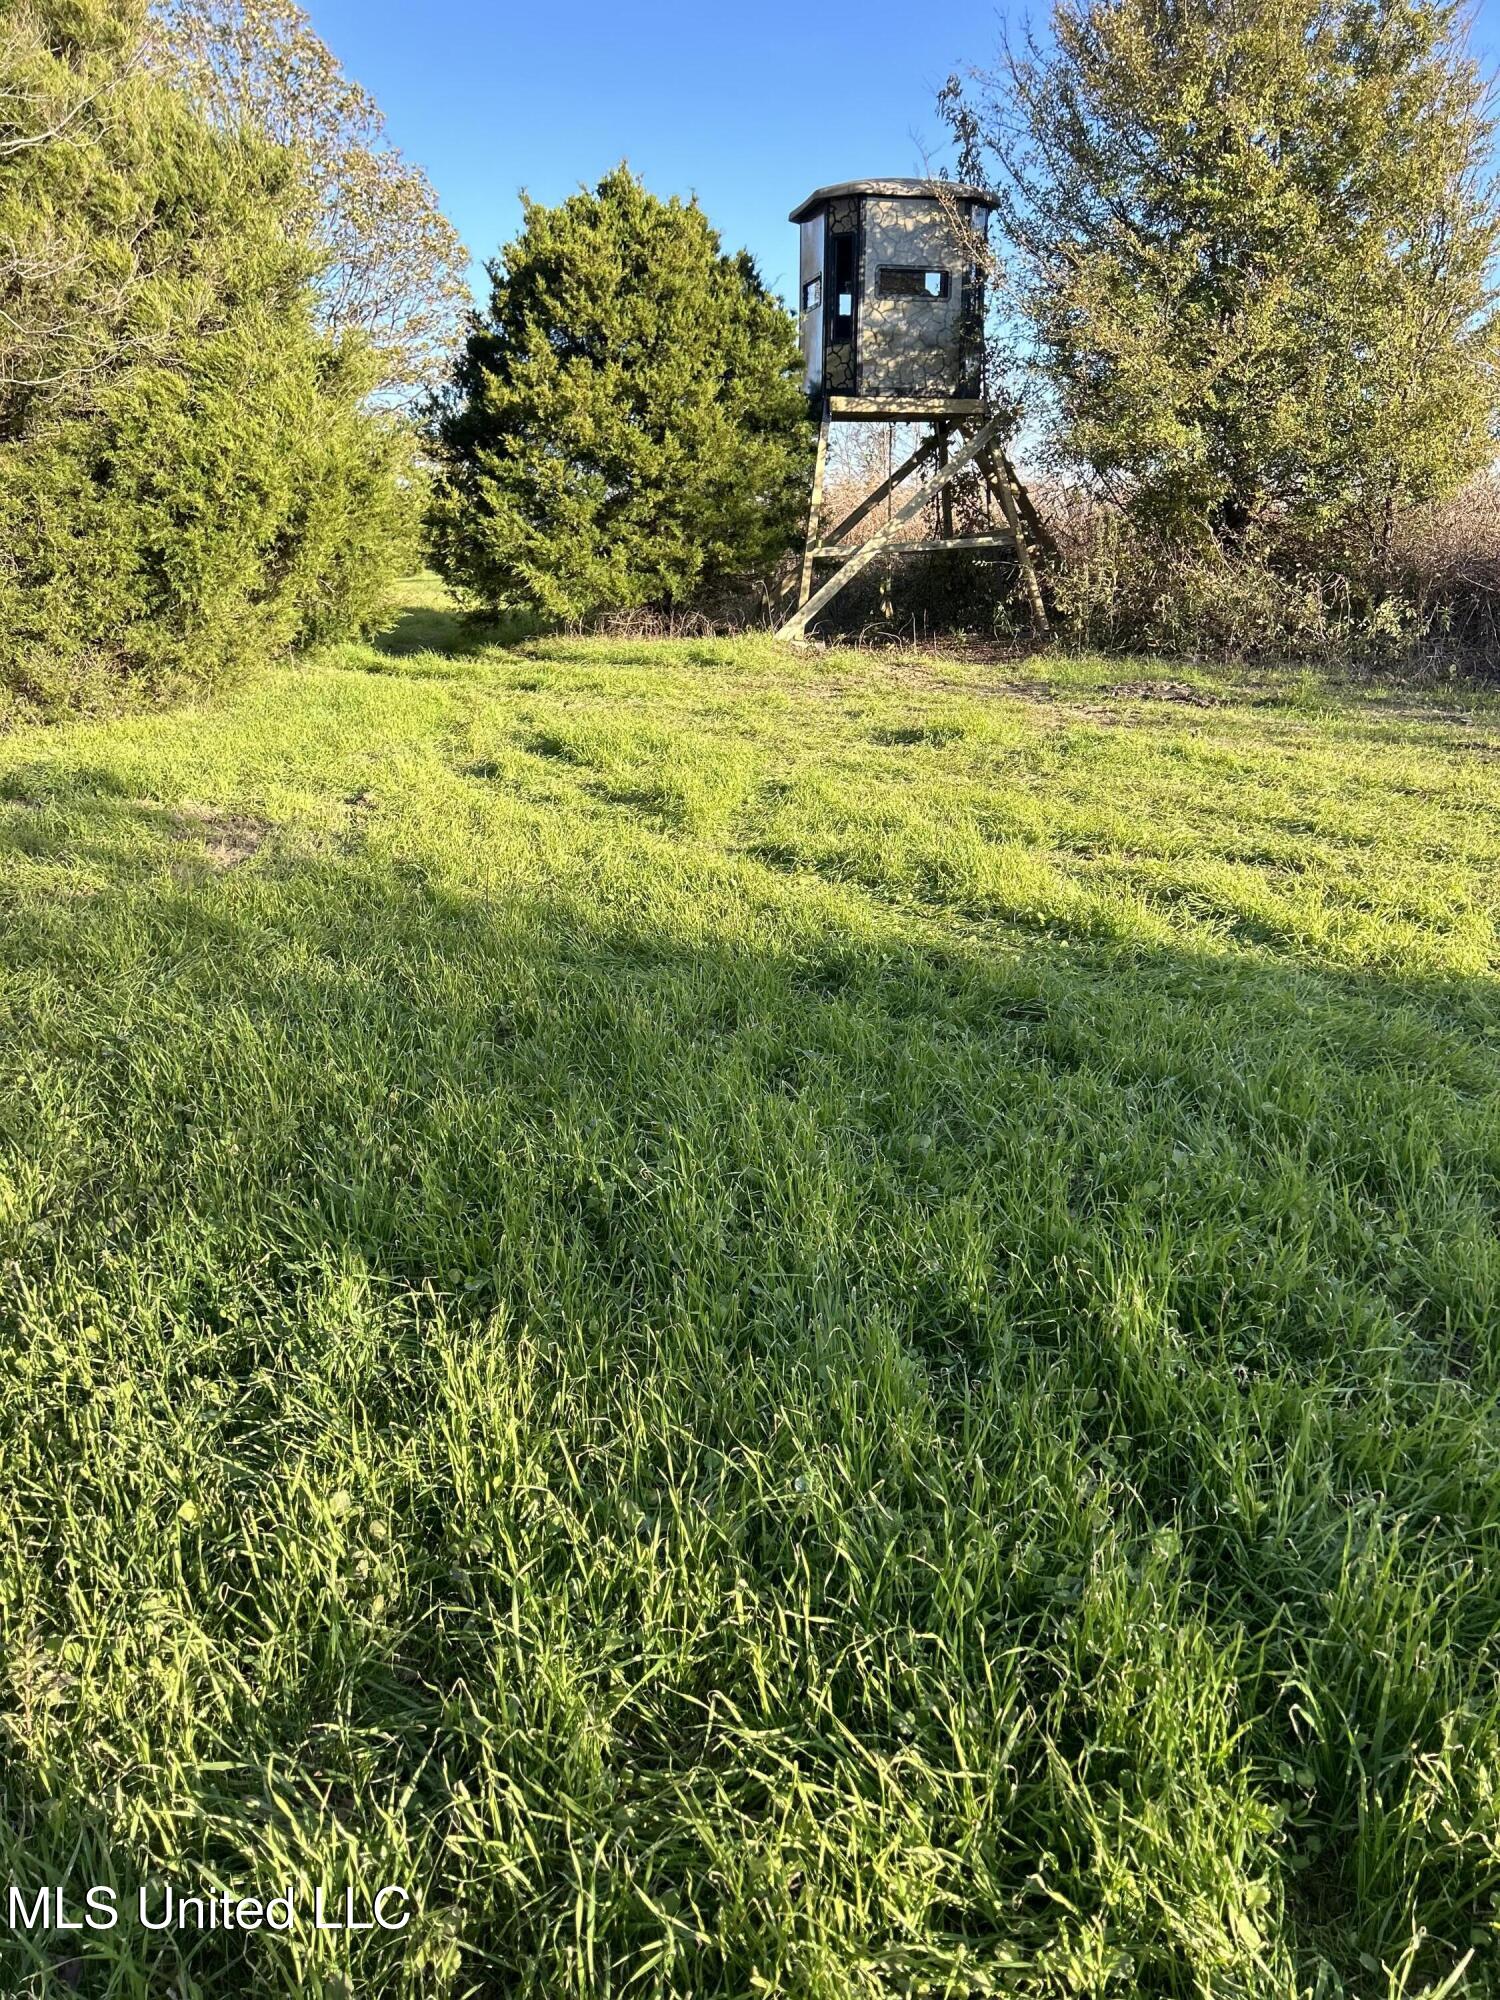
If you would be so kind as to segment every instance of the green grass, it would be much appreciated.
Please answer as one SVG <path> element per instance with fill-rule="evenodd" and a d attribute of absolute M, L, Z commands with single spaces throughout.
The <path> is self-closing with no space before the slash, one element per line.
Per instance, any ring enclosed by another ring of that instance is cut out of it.
<path fill-rule="evenodd" d="M 429 597 L 387 648 L 330 653 L 202 709 L 0 738 L 0 1736 L 7 1880 L 277 1890 L 409 1884 L 421 1913 L 401 1934 L 0 1936 L 0 1991 L 162 1995 L 1360 1996 L 1500 1991 L 1500 1011 L 1495 1000 L 1500 704 L 1474 695 L 1197 678 L 1217 707 L 1108 692 L 1183 670 L 1047 659 L 1012 668 L 735 643 L 474 645 Z"/>

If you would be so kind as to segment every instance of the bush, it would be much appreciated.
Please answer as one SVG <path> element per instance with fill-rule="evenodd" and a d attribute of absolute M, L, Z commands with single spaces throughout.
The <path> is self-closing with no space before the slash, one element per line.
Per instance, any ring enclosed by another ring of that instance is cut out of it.
<path fill-rule="evenodd" d="M 1486 666 L 1492 673 L 1500 656 L 1500 479 L 1493 472 L 1472 483 L 1450 499 L 1412 511 L 1396 524 L 1391 543 L 1391 565 L 1432 643 L 1449 653 Z"/>
<path fill-rule="evenodd" d="M 1500 482 L 1493 475 L 1474 482 L 1451 500 L 1405 511 L 1394 520 L 1386 553 L 1332 566 L 1315 544 L 1229 551 L 1214 543 L 1186 550 L 1136 522 L 1126 512 L 1056 488 L 1038 493 L 1059 546 L 1048 580 L 1062 629 L 1071 643 L 1103 651 L 1199 655 L 1248 661 L 1295 661 L 1324 666 L 1429 666 L 1491 673 L 1500 647 Z"/>
<path fill-rule="evenodd" d="M 1333 666 L 1391 664 L 1430 651 L 1441 636 L 1431 601 L 1424 601 L 1398 562 L 1321 565 L 1314 546 L 1301 553 L 1252 545 L 1233 552 L 1212 541 L 1187 549 L 1115 508 L 1053 493 L 1047 508 L 1059 548 L 1049 577 L 1054 606 L 1065 634 L 1077 645 L 1109 652 L 1152 652 L 1179 657 L 1197 655 L 1244 661 L 1295 661 Z"/>
<path fill-rule="evenodd" d="M 0 83 L 33 129 L 12 129 L 0 240 L 7 242 L 8 341 L 0 397 L 0 684 L 47 711 L 139 692 L 211 686 L 299 641 L 352 634 L 372 623 L 387 579 L 411 546 L 414 506 L 406 443 L 392 419 L 369 411 L 370 357 L 319 332 L 312 313 L 313 256 L 287 221 L 296 188 L 288 154 L 251 134 L 212 131 L 177 92 L 136 64 L 142 13 L 126 22 L 94 0 L 52 0 L 12 12 L 0 32 Z"/>

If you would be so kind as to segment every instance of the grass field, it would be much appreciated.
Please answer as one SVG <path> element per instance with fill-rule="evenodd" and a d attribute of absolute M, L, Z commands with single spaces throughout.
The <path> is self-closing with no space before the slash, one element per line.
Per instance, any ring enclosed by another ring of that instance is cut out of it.
<path fill-rule="evenodd" d="M 119 1885 L 123 1920 L 100 1935 L 0 1935 L 0 1992 L 162 1996 L 1361 1996 L 1500 1992 L 1500 1006 L 1500 700 L 1052 659 L 1009 665 L 778 651 L 769 642 L 469 644 L 430 600 L 379 649 L 329 653 L 202 708 L 0 738 L 0 1728 L 6 1881 Z M 139 1883 L 297 1897 L 291 1934 L 140 1930 Z M 408 1886 L 419 1913 L 402 1932 L 314 1933 L 304 1919 L 314 1888 Z"/>

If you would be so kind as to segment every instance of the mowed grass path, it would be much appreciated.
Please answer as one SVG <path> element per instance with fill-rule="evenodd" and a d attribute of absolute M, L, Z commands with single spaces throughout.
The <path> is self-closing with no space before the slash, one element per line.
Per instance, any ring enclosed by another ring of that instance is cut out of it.
<path fill-rule="evenodd" d="M 0 1939 L 0 1991 L 159 1996 L 1370 1996 L 1500 1991 L 1500 1008 L 1500 704 L 1472 695 L 1219 685 L 1217 707 L 1151 697 L 1152 669 L 1042 660 L 1015 667 L 779 651 L 766 642 L 401 651 L 457 632 L 429 607 L 379 650 L 327 654 L 203 708 L 0 739 L 0 1736 L 6 1881 L 118 1884 L 128 1913 L 110 1934 Z M 394 1935 L 143 1934 L 129 1914 L 140 1881 L 251 1894 L 407 1884 L 420 1914 Z"/>

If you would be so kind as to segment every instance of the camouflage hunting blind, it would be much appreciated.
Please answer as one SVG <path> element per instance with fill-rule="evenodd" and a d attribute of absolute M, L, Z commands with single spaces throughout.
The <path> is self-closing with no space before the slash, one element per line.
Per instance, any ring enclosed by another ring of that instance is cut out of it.
<path fill-rule="evenodd" d="M 982 396 L 983 279 L 974 257 L 975 241 L 982 241 L 994 198 L 978 187 L 913 179 L 852 180 L 816 190 L 789 217 L 800 227 L 799 323 L 808 392 L 815 397 L 859 398 L 876 419 L 883 404 L 957 400 L 975 405 Z"/>
<path fill-rule="evenodd" d="M 819 424 L 807 532 L 794 600 L 778 636 L 798 639 L 854 577 L 876 560 L 938 550 L 981 552 L 1023 585 L 1035 631 L 1045 635 L 1048 620 L 1028 540 L 1046 544 L 1046 533 L 1003 450 L 1006 419 L 987 404 L 983 376 L 983 249 L 993 196 L 968 184 L 897 178 L 846 181 L 817 190 L 790 213 L 800 232 L 798 311 L 806 386 Z M 836 525 L 823 530 L 829 426 L 837 421 L 927 426 L 927 437 Z M 985 532 L 955 534 L 954 479 L 972 469 L 982 483 Z M 845 539 L 885 501 L 887 524 L 856 543 Z M 897 505 L 896 489 L 918 471 L 924 481 Z M 931 508 L 939 533 L 922 535 L 918 517 Z M 814 591 L 815 567 L 832 561 L 838 568 Z"/>

